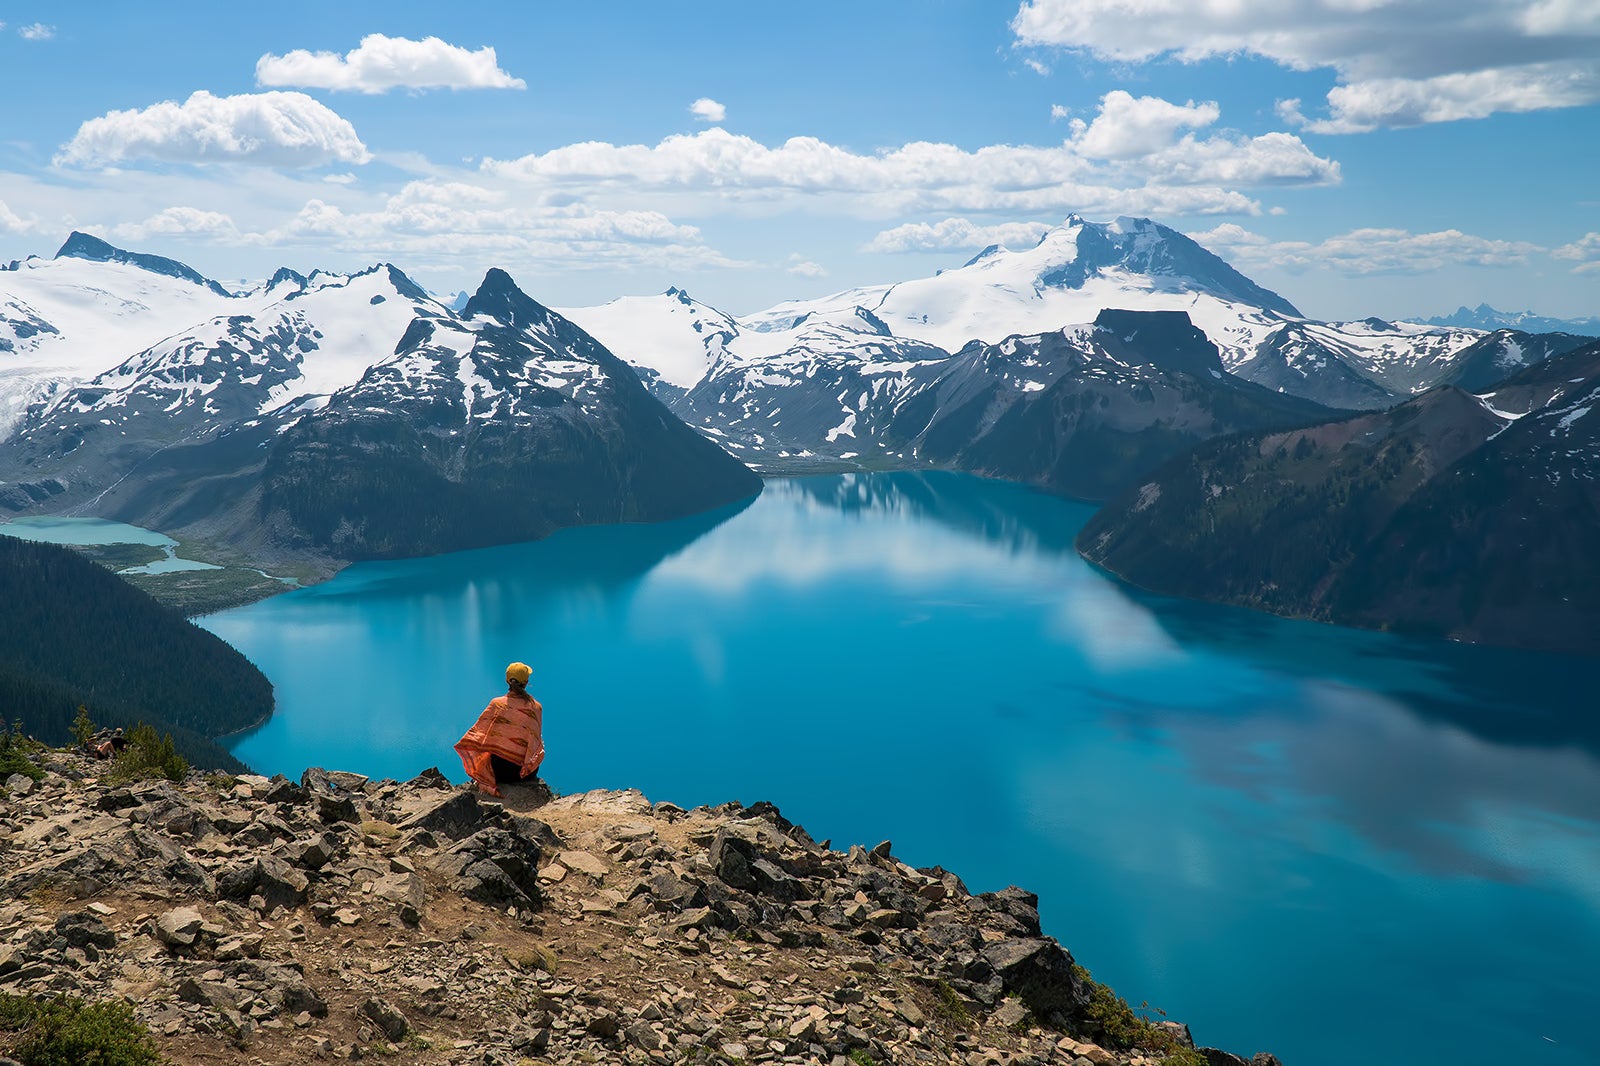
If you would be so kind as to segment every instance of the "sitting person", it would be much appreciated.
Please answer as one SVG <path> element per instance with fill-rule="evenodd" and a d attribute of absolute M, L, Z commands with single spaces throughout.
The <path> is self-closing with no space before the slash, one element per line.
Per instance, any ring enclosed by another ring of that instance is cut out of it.
<path fill-rule="evenodd" d="M 469 777 L 488 795 L 500 797 L 499 784 L 518 782 L 536 775 L 544 756 L 542 737 L 542 705 L 525 690 L 532 671 L 525 663 L 513 662 L 506 669 L 507 693 L 491 701 L 474 724 L 455 746 Z"/>

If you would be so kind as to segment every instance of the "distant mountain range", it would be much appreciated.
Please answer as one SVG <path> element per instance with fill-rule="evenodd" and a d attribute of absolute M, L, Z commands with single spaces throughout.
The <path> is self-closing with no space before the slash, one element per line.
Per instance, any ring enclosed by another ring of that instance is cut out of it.
<path fill-rule="evenodd" d="M 1461 573 L 1442 563 L 1432 579 L 1452 592 L 1431 599 L 1402 578 L 1424 549 L 1383 524 L 1474 463 L 1479 485 L 1494 483 L 1557 525 L 1595 521 L 1577 488 L 1535 492 L 1518 463 L 1541 463 L 1583 483 L 1598 461 L 1580 446 L 1556 453 L 1527 436 L 1552 413 L 1562 443 L 1582 432 L 1576 408 L 1507 408 L 1503 381 L 1543 381 L 1591 349 L 1577 333 L 1439 323 L 1313 320 L 1181 234 L 1144 218 L 1095 223 L 1073 216 L 1028 249 L 992 248 L 940 274 L 731 316 L 679 290 L 559 311 L 542 306 L 493 269 L 476 292 L 440 301 L 388 263 L 351 274 L 281 270 L 265 283 L 234 293 L 177 261 L 127 251 L 75 232 L 52 260 L 32 258 L 0 268 L 0 510 L 106 515 L 182 536 L 237 560 L 284 560 L 325 573 L 352 559 L 414 555 L 541 536 L 566 524 L 677 517 L 755 494 L 762 472 L 933 467 L 968 471 L 1096 501 L 1115 497 L 1083 551 L 1139 583 L 1278 611 L 1515 643 L 1516 611 L 1503 625 L 1459 600 L 1478 572 L 1532 575 L 1460 548 Z M 1168 482 L 1187 463 L 1205 463 L 1217 498 Z M 1325 484 L 1313 450 L 1344 433 L 1354 425 Z M 1413 589 L 1411 600 L 1361 598 L 1381 569 L 1388 589 Z M 1300 560 L 1292 577 L 1251 567 L 1255 557 Z M 1210 555 L 1197 549 L 1222 527 L 1240 540 Z M 1260 462 L 1299 464 L 1272 481 L 1248 449 L 1266 447 Z M 1228 526 L 1221 500 L 1258 499 Z M 1491 526 L 1504 518 L 1488 495 L 1474 503 Z M 1406 442 L 1378 453 L 1367 438 Z M 1335 537 L 1333 562 L 1316 537 Z"/>
<path fill-rule="evenodd" d="M 439 303 L 392 265 L 348 275 L 282 270 L 261 287 L 233 294 L 173 261 L 133 255 L 75 233 L 54 260 L 30 260 L 0 276 L 0 336 L 10 340 L 0 394 L 11 398 L 7 439 L 0 443 L 0 509 L 102 515 L 197 540 L 229 556 L 258 562 L 289 559 L 325 572 L 348 560 L 430 553 L 540 537 L 566 524 L 676 518 L 756 494 L 759 479 L 652 399 L 631 369 L 578 329 L 521 293 L 505 273 L 493 269 L 460 314 Z"/>
<path fill-rule="evenodd" d="M 1561 332 L 1600 339 L 1600 315 L 1573 319 L 1563 319 L 1537 315 L 1529 311 L 1515 312 L 1502 312 L 1486 304 L 1480 304 L 1475 308 L 1461 307 L 1450 315 L 1433 317 L 1427 320 L 1428 324 L 1442 326 L 1457 326 L 1491 331 L 1505 329 L 1534 333 L 1550 333 Z"/>

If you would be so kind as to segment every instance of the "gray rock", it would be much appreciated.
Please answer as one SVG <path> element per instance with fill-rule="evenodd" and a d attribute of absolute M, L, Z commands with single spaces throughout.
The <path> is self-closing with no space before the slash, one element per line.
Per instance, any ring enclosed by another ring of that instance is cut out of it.
<path fill-rule="evenodd" d="M 640 1021 L 627 1027 L 624 1033 L 625 1039 L 631 1044 L 647 1052 L 653 1052 L 659 1050 L 663 1045 L 662 1037 L 648 1022 Z"/>
<path fill-rule="evenodd" d="M 103 924 L 99 916 L 87 911 L 64 913 L 55 924 L 56 933 L 64 938 L 69 946 L 81 948 L 88 944 L 100 949 L 112 949 L 116 943 L 115 934 Z"/>
<path fill-rule="evenodd" d="M 384 1000 L 376 998 L 368 998 L 359 1007 L 361 1014 L 372 1021 L 390 1042 L 397 1042 L 405 1038 L 411 1027 L 405 1015 L 395 1007 Z"/>
<path fill-rule="evenodd" d="M 232 899 L 248 899 L 259 896 L 267 908 L 278 906 L 294 907 L 304 903 L 309 883 L 306 875 L 273 855 L 260 855 L 245 866 L 236 869 L 217 880 L 217 890 L 222 896 Z"/>
<path fill-rule="evenodd" d="M 362 792 L 371 781 L 367 776 L 347 771 L 329 771 L 326 776 L 329 782 L 338 789 L 345 792 Z"/>
<path fill-rule="evenodd" d="M 19 773 L 13 773 L 6 778 L 5 787 L 8 793 L 14 797 L 24 797 L 32 793 L 35 787 L 33 780 L 26 775 Z"/>
<path fill-rule="evenodd" d="M 1261 1052 L 1254 1055 L 1250 1061 L 1250 1066 L 1283 1066 L 1280 1060 L 1275 1055 L 1265 1052 Z"/>
<path fill-rule="evenodd" d="M 1155 1028 L 1169 1034 L 1181 1047 L 1194 1049 L 1195 1045 L 1189 1028 L 1185 1023 L 1169 1020 L 1154 1023 Z"/>
<path fill-rule="evenodd" d="M 318 818 L 325 824 L 344 822 L 355 823 L 360 822 L 360 813 L 352 797 L 347 794 L 317 794 Z"/>
<path fill-rule="evenodd" d="M 985 949 L 980 956 L 994 972 L 1004 990 L 1017 995 L 1038 1017 L 1045 1018 L 1059 1011 L 1071 1017 L 1089 1003 L 1089 992 L 1072 973 L 1072 958 L 1051 938 L 1025 938 L 1002 941 Z"/>
<path fill-rule="evenodd" d="M 474 793 L 461 791 L 442 796 L 427 795 L 413 812 L 395 827 L 402 833 L 414 830 L 426 830 L 456 840 L 463 840 L 488 825 L 488 814 Z"/>
<path fill-rule="evenodd" d="M 188 947 L 195 943 L 204 922 L 198 911 L 189 907 L 180 907 L 165 912 L 157 918 L 155 929 L 156 938 L 170 947 Z"/>

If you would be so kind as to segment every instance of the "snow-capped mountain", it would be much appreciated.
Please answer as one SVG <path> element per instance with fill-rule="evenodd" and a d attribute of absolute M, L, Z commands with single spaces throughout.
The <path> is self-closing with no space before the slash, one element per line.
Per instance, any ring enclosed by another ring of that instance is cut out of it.
<path fill-rule="evenodd" d="M 1306 319 L 1288 300 L 1250 280 L 1187 236 L 1147 219 L 1122 218 L 1099 224 L 1073 216 L 1024 250 L 990 247 L 960 267 L 927 278 L 848 290 L 812 300 L 788 302 L 736 319 L 689 300 L 675 290 L 663 296 L 628 300 L 565 312 L 647 374 L 669 365 L 680 387 L 700 367 L 708 374 L 718 359 L 708 352 L 712 343 L 750 364 L 765 358 L 793 362 L 784 354 L 799 345 L 820 356 L 816 340 L 802 342 L 798 334 L 816 321 L 841 321 L 861 310 L 883 324 L 888 336 L 956 352 L 972 341 L 992 344 L 1014 335 L 1038 335 L 1094 322 L 1103 309 L 1182 311 L 1217 347 L 1226 371 L 1270 388 L 1337 407 L 1378 408 L 1390 406 L 1444 378 L 1457 354 L 1483 337 L 1479 329 L 1370 320 L 1334 323 Z"/>
<path fill-rule="evenodd" d="M 56 394 L 65 385 L 93 377 L 189 325 L 223 313 L 241 300 L 192 269 L 168 259 L 125 252 L 86 234 L 73 232 L 52 259 L 34 257 L 0 266 L 0 441 L 10 434 L 29 405 Z"/>
<path fill-rule="evenodd" d="M 1119 218 L 1109 223 L 1093 223 L 1071 215 L 1062 226 L 1049 230 L 1034 247 L 1015 251 L 992 245 L 959 268 L 902 283 L 850 290 L 813 300 L 785 303 L 738 320 L 741 326 L 752 332 L 787 330 L 808 315 L 864 307 L 886 323 L 895 335 L 923 340 L 954 352 L 973 340 L 995 343 L 1010 335 L 1044 333 L 1071 324 L 1092 322 L 1103 308 L 1185 311 L 1221 349 L 1244 352 L 1286 318 L 1300 318 L 1292 303 L 1258 285 L 1184 235 L 1147 219 Z"/>
<path fill-rule="evenodd" d="M 59 386 L 27 407 L 10 439 L 0 443 L 0 507 L 11 511 L 76 509 L 200 539 L 259 558 L 291 554 L 325 561 L 434 552 L 536 537 L 572 523 L 677 517 L 755 494 L 760 482 L 741 464 L 676 418 L 646 392 L 633 371 L 582 330 L 522 294 L 504 273 L 494 269 L 459 314 L 439 303 L 397 269 L 385 264 L 351 275 L 280 270 L 266 285 L 230 295 L 165 270 L 156 274 L 124 253 L 95 264 L 194 286 L 222 301 L 223 313 L 206 315 L 77 384 Z M 160 288 L 162 283 L 136 277 L 120 282 Z"/>
<path fill-rule="evenodd" d="M 1588 316 L 1572 319 L 1566 319 L 1537 315 L 1530 311 L 1510 312 L 1499 311 L 1484 302 L 1470 309 L 1463 305 L 1450 315 L 1433 317 L 1426 320 L 1428 324 L 1465 327 L 1489 331 L 1506 329 L 1529 333 L 1569 333 L 1592 338 L 1600 336 L 1600 316 Z"/>
<path fill-rule="evenodd" d="M 640 372 L 647 385 L 665 399 L 675 398 L 696 385 L 741 331 L 731 316 L 692 299 L 687 292 L 674 287 L 657 296 L 619 298 L 597 307 L 555 309 L 558 313 L 600 339 L 611 351 L 627 353 L 627 360 Z"/>

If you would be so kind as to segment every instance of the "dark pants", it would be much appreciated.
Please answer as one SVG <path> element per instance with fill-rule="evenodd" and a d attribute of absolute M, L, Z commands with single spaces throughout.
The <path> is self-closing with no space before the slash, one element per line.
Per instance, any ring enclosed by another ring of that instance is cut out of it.
<path fill-rule="evenodd" d="M 512 762 L 497 755 L 491 755 L 491 766 L 493 770 L 496 783 L 516 783 L 523 780 L 520 765 Z"/>

